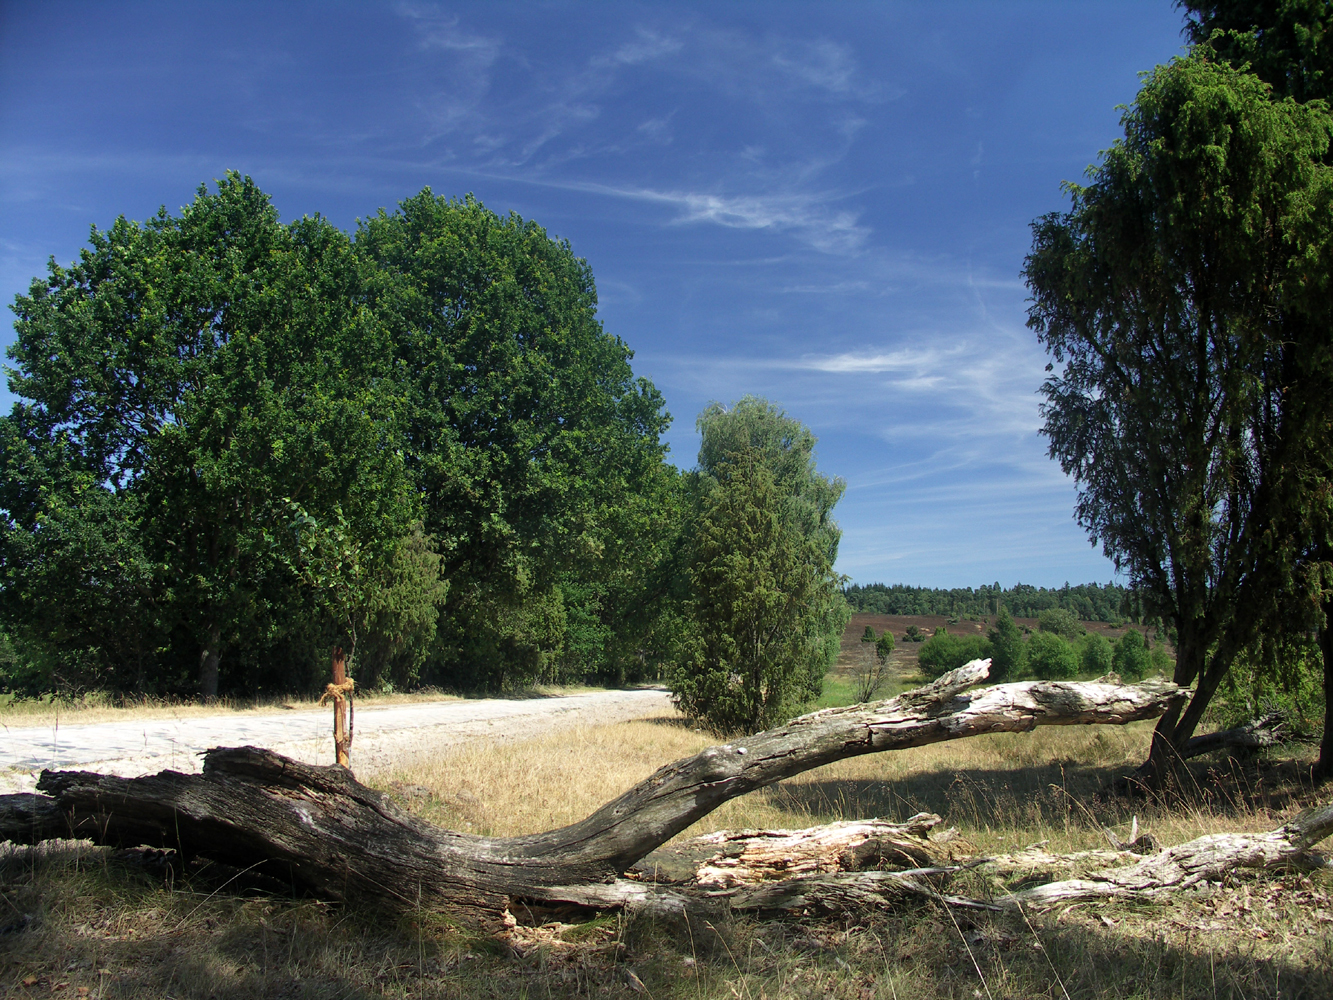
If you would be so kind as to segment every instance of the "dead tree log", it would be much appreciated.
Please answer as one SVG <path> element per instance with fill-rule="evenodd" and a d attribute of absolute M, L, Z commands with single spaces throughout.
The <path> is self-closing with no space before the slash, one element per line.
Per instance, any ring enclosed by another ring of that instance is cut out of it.
<path fill-rule="evenodd" d="M 1207 835 L 1165 850 L 1126 867 L 1101 870 L 1082 878 L 1049 883 L 997 898 L 994 904 L 1008 909 L 1024 905 L 1043 906 L 1063 902 L 1110 897 L 1145 898 L 1188 888 L 1204 881 L 1216 881 L 1236 868 L 1269 868 L 1295 864 L 1315 845 L 1333 833 L 1333 802 L 1308 809 L 1280 828 L 1262 833 L 1227 833 Z"/>
<path fill-rule="evenodd" d="M 997 732 L 1026 732 L 1038 725 L 1121 724 L 1157 717 L 1188 695 L 1170 683 L 1026 682 L 966 690 L 986 678 L 990 661 L 974 661 L 925 687 L 882 702 L 815 712 L 774 730 L 712 748 L 666 766 L 576 824 L 544 833 L 510 838 L 481 837 L 441 829 L 409 815 L 384 794 L 360 784 L 343 767 L 312 767 L 254 747 L 209 750 L 200 776 L 171 772 L 131 779 L 77 772 L 44 772 L 38 786 L 68 820 L 68 834 L 115 846 L 165 846 L 242 867 L 257 867 L 299 888 L 332 898 L 446 906 L 482 912 L 502 913 L 511 900 L 601 906 L 632 905 L 632 896 L 657 899 L 653 886 L 618 878 L 637 861 L 725 801 L 838 759 Z"/>
<path fill-rule="evenodd" d="M 950 866 L 960 858 L 969 859 L 970 845 L 953 837 L 930 838 L 931 831 L 943 821 L 938 815 L 921 813 L 900 824 L 876 819 L 839 822 L 803 830 L 762 830 L 720 831 L 656 849 L 630 868 L 634 877 L 660 884 L 676 883 L 711 889 L 726 888 L 811 874 L 856 871 L 885 867 L 904 869 Z"/>
<path fill-rule="evenodd" d="M 1236 728 L 1191 737 L 1180 752 L 1181 759 L 1190 759 L 1213 751 L 1225 749 L 1260 749 L 1279 745 L 1287 741 L 1286 718 L 1282 712 L 1276 710 Z"/>

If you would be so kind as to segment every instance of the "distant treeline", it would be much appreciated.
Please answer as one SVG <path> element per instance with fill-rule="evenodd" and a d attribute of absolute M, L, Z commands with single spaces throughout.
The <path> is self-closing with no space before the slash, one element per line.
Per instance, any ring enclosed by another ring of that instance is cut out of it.
<path fill-rule="evenodd" d="M 1093 583 L 1050 589 L 1021 584 L 1005 589 L 997 582 L 992 585 L 946 589 L 876 583 L 863 586 L 852 584 L 843 593 L 854 612 L 902 615 L 984 616 L 997 614 L 1002 607 L 1015 617 L 1035 618 L 1043 611 L 1058 608 L 1070 611 L 1080 620 L 1110 622 L 1139 619 L 1130 591 L 1114 583 L 1101 584 Z"/>

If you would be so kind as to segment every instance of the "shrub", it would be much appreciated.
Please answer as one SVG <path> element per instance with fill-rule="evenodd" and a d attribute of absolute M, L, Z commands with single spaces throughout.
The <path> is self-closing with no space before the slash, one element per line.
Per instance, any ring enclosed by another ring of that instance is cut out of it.
<path fill-rule="evenodd" d="M 995 627 L 990 630 L 988 635 L 992 648 L 992 665 L 990 675 L 992 681 L 999 682 L 1019 676 L 1022 671 L 1026 655 L 1026 648 L 1020 630 L 1006 610 L 1002 610 L 997 618 Z"/>
<path fill-rule="evenodd" d="M 922 674 L 928 678 L 934 679 L 975 659 L 984 658 L 991 655 L 991 643 L 981 635 L 967 636 L 955 636 L 939 631 L 923 644 L 918 655 L 918 661 Z"/>
<path fill-rule="evenodd" d="M 1166 650 L 1165 645 L 1160 642 L 1149 651 L 1150 668 L 1155 672 L 1168 675 L 1172 673 L 1174 669 L 1175 661 Z"/>
<path fill-rule="evenodd" d="M 1079 658 L 1073 646 L 1057 634 L 1047 631 L 1038 631 L 1032 635 L 1027 645 L 1027 657 L 1029 670 L 1036 677 L 1049 680 L 1060 680 L 1074 678 L 1079 672 Z"/>
<path fill-rule="evenodd" d="M 1131 629 L 1116 643 L 1113 658 L 1113 668 L 1124 680 L 1138 680 L 1144 676 L 1150 665 L 1150 657 L 1142 633 L 1135 629 Z"/>
<path fill-rule="evenodd" d="M 1113 670 L 1113 649 L 1111 643 L 1102 635 L 1098 633 L 1089 633 L 1084 637 L 1081 654 L 1082 672 L 1095 676 L 1101 676 Z"/>
<path fill-rule="evenodd" d="M 921 642 L 927 637 L 920 631 L 919 627 L 913 624 L 908 626 L 905 632 L 904 641 L 911 642 Z"/>
<path fill-rule="evenodd" d="M 1075 639 L 1081 637 L 1086 631 L 1084 627 L 1072 612 L 1063 608 L 1051 608 L 1040 612 L 1038 616 L 1038 630 L 1054 634 L 1064 638 Z"/>
<path fill-rule="evenodd" d="M 894 648 L 895 643 L 892 634 L 886 631 L 879 636 L 875 643 L 875 650 L 876 656 L 880 663 L 886 663 Z"/>

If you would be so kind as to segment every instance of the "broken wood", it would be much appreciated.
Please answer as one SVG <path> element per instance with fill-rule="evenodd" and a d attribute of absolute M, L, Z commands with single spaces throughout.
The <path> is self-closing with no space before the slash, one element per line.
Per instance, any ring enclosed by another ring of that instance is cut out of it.
<path fill-rule="evenodd" d="M 1285 714 L 1279 711 L 1274 711 L 1238 727 L 1192 737 L 1180 751 L 1181 759 L 1189 759 L 1222 749 L 1260 749 L 1280 745 L 1288 740 Z"/>
<path fill-rule="evenodd" d="M 960 858 L 969 858 L 970 845 L 954 837 L 931 838 L 930 832 L 943 821 L 935 814 L 921 813 L 900 824 L 876 819 L 839 822 L 803 830 L 764 830 L 720 831 L 656 849 L 630 868 L 635 877 L 660 884 L 680 882 L 707 889 L 726 888 L 805 875 L 864 870 L 885 867 L 901 869 L 949 866 Z"/>
<path fill-rule="evenodd" d="M 334 742 L 336 763 L 345 768 L 350 768 L 350 751 L 353 735 L 354 709 L 352 705 L 352 693 L 354 689 L 354 681 L 346 675 L 346 657 L 342 646 L 334 646 L 331 655 L 332 683 L 328 684 L 318 703 L 322 705 L 332 698 L 334 711 Z"/>
<path fill-rule="evenodd" d="M 1188 888 L 1206 881 L 1218 881 L 1236 868 L 1271 868 L 1297 864 L 1309 849 L 1333 833 L 1333 802 L 1308 809 L 1281 827 L 1264 833 L 1227 833 L 1207 835 L 1147 857 L 1130 866 L 1097 871 L 1085 877 L 1045 884 L 997 898 L 993 904 L 1009 909 L 1025 905 L 1044 906 L 1059 903 L 1110 897 L 1147 898 Z"/>
<path fill-rule="evenodd" d="M 1121 724 L 1155 717 L 1187 697 L 1175 684 L 1031 681 L 967 690 L 988 676 L 989 661 L 974 661 L 919 689 L 882 702 L 814 712 L 775 729 L 709 749 L 665 767 L 576 824 L 550 832 L 509 838 L 480 837 L 442 829 L 409 815 L 386 795 L 361 784 L 343 767 L 312 767 L 254 747 L 209 750 L 200 776 L 169 772 L 133 779 L 77 772 L 44 772 L 38 786 L 67 818 L 67 834 L 114 846 L 162 846 L 271 874 L 298 888 L 336 899 L 445 906 L 499 914 L 515 899 L 541 904 L 622 905 L 632 896 L 657 898 L 640 883 L 618 878 L 647 854 L 727 800 L 822 765 L 850 757 L 996 732 L 1026 732 L 1039 725 Z"/>

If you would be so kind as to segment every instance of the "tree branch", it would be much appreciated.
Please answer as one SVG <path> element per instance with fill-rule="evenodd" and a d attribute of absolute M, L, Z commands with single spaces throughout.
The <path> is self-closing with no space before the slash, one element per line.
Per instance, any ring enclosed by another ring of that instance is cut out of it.
<path fill-rule="evenodd" d="M 244 867 L 257 864 L 292 884 L 328 897 L 410 903 L 424 900 L 492 912 L 502 911 L 510 899 L 579 903 L 594 886 L 610 884 L 640 859 L 728 800 L 835 760 L 996 732 L 1026 732 L 1039 725 L 1120 724 L 1156 717 L 1188 695 L 1174 685 L 1158 682 L 1130 686 L 1099 682 L 1021 682 L 967 691 L 988 676 L 989 661 L 975 661 L 922 688 L 882 702 L 815 712 L 772 730 L 706 750 L 666 766 L 576 824 L 544 833 L 508 838 L 479 837 L 441 829 L 409 815 L 384 794 L 360 784 L 341 766 L 312 767 L 254 747 L 209 750 L 201 776 L 171 772 L 131 779 L 76 772 L 44 772 L 38 786 L 68 819 L 68 834 L 115 846 L 167 846 Z M 36 839 L 51 837 L 44 820 Z M 13 839 L 33 841 L 17 828 Z"/>

